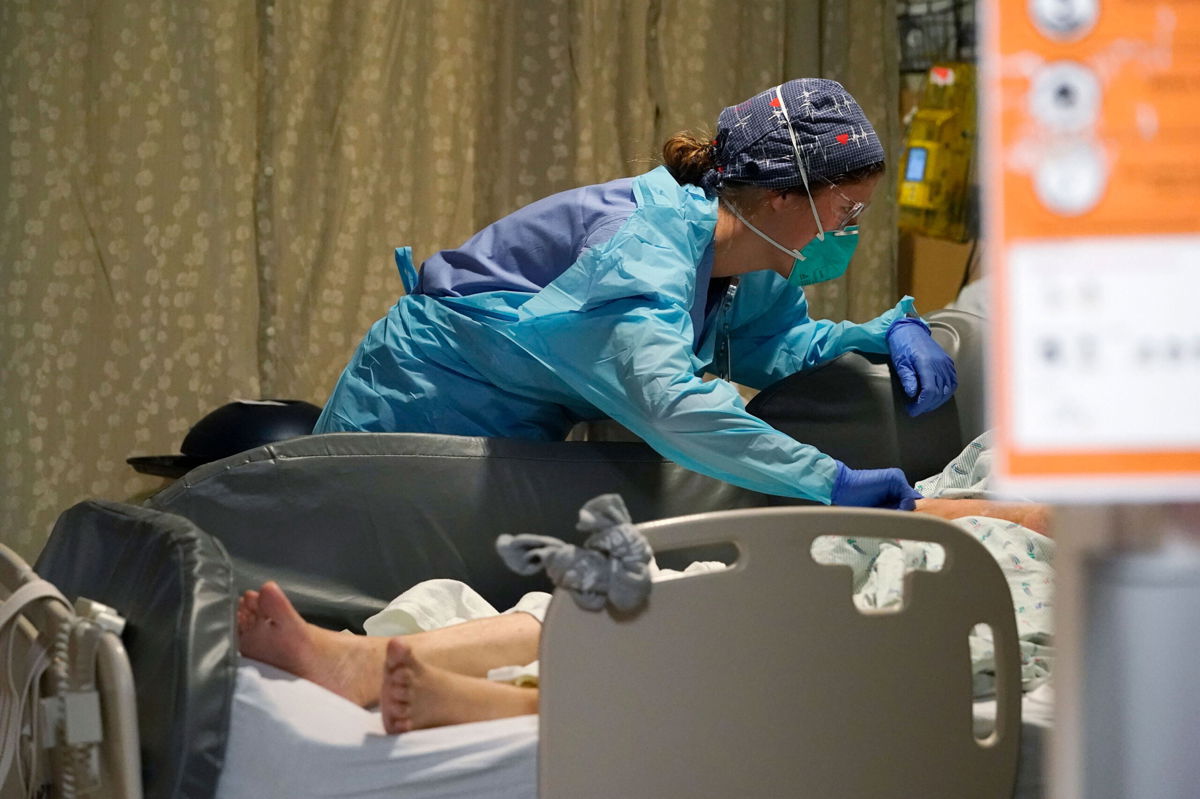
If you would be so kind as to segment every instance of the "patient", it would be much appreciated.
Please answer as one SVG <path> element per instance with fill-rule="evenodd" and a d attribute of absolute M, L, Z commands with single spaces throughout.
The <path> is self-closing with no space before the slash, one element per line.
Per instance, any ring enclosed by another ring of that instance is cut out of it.
<path fill-rule="evenodd" d="M 246 591 L 239 601 L 237 616 L 240 653 L 314 682 L 360 706 L 379 706 L 386 732 L 396 734 L 418 729 L 537 713 L 539 690 L 487 680 L 489 670 L 537 660 L 541 623 L 529 613 L 515 612 L 460 623 L 434 630 L 392 637 L 363 636 L 334 632 L 305 622 L 276 582 L 266 582 L 259 591 Z M 1041 505 L 969 499 L 928 499 L 919 501 L 915 510 L 949 520 L 972 516 L 985 516 L 1013 522 L 1045 534 L 1049 525 L 1048 509 Z"/>
<path fill-rule="evenodd" d="M 915 511 L 951 520 L 972 516 L 982 516 L 1013 522 L 1047 536 L 1051 535 L 1051 514 L 1049 506 L 1030 502 L 1005 502 L 983 499 L 937 498 L 927 498 L 916 501 Z"/>
<path fill-rule="evenodd" d="M 379 706 L 386 731 L 393 734 L 424 728 L 537 713 L 538 690 L 486 680 L 489 669 L 536 661 L 541 625 L 531 614 L 519 612 L 470 621 L 435 630 L 388 638 L 338 633 L 305 622 L 276 582 L 266 582 L 259 591 L 246 591 L 239 601 L 237 617 L 240 653 L 309 680 L 361 706 Z"/>

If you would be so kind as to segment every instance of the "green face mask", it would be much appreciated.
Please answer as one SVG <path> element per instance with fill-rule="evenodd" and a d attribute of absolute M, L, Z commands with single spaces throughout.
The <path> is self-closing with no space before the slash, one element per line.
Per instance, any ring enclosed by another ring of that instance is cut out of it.
<path fill-rule="evenodd" d="M 847 268 L 858 242 L 858 226 L 849 226 L 841 230 L 820 233 L 800 251 L 787 248 L 748 222 L 732 204 L 726 203 L 726 207 L 747 227 L 766 241 L 795 259 L 788 277 L 788 283 L 801 286 L 827 281 L 841 276 Z"/>
<path fill-rule="evenodd" d="M 790 284 L 803 286 L 839 278 L 846 271 L 858 242 L 858 226 L 849 226 L 842 230 L 828 232 L 822 237 L 815 238 L 801 250 L 801 257 L 797 257 L 788 278 Z"/>

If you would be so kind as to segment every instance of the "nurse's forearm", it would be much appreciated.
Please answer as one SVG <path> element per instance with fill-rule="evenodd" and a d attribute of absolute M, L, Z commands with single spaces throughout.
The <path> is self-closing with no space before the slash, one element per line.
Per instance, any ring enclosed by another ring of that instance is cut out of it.
<path fill-rule="evenodd" d="M 823 333 L 821 346 L 811 350 L 807 359 L 809 368 L 823 364 L 847 352 L 853 351 L 865 353 L 885 354 L 889 352 L 886 335 L 892 324 L 909 313 L 915 313 L 912 297 L 905 296 L 897 305 L 874 319 L 863 323 L 843 322 L 837 323 Z M 828 324 L 828 320 L 820 320 L 818 324 Z"/>

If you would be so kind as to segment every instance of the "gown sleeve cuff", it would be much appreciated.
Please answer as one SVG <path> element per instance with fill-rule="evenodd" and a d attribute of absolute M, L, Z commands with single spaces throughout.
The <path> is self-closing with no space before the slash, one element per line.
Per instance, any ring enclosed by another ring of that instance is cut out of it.
<path fill-rule="evenodd" d="M 920 318 L 916 311 L 914 299 L 906 294 L 894 307 L 878 317 L 859 326 L 858 332 L 862 340 L 855 349 L 865 352 L 884 354 L 888 353 L 887 334 L 893 324 L 898 320 L 907 318 L 915 320 L 928 327 L 924 320 Z"/>

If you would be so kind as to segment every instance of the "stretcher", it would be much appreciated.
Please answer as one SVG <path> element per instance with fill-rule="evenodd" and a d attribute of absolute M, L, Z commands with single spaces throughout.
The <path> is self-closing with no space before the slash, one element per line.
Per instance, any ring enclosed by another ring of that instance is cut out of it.
<path fill-rule="evenodd" d="M 806 511 L 827 534 L 829 518 L 843 530 L 866 528 L 886 537 L 914 519 L 901 513 L 780 507 L 805 504 L 750 492 L 680 468 L 638 443 L 517 441 L 411 434 L 333 434 L 268 445 L 197 468 L 141 507 L 93 499 L 65 511 L 37 562 L 37 572 L 71 597 L 86 596 L 112 606 L 129 620 L 123 639 L 137 692 L 142 788 L 146 797 L 216 797 L 225 765 L 239 671 L 234 622 L 237 595 L 270 579 L 279 581 L 306 619 L 334 629 L 361 630 L 361 622 L 408 585 L 434 576 L 466 581 L 499 608 L 542 584 L 507 573 L 491 546 L 499 533 L 535 533 L 569 538 L 579 506 L 598 493 L 621 493 L 635 521 L 726 511 L 688 521 L 678 532 L 647 526 L 679 562 L 696 556 L 691 546 L 723 542 L 740 564 L 722 579 L 689 579 L 655 589 L 648 612 L 634 620 L 601 615 L 572 620 L 567 603 L 555 600 L 543 639 L 545 670 L 568 680 L 580 655 L 594 649 L 562 632 L 578 626 L 610 639 L 653 637 L 662 629 L 699 630 L 705 625 L 687 610 L 705 607 L 704 594 L 721 595 L 726 582 L 792 591 L 766 568 L 775 560 L 813 569 L 802 544 L 804 523 L 786 515 Z M 810 375 L 827 404 L 820 414 L 802 386 L 763 393 L 760 412 L 804 441 L 839 417 L 840 441 L 824 448 L 858 469 L 885 447 L 914 470 L 925 467 L 912 454 L 922 449 L 941 466 L 981 429 L 982 416 L 969 406 L 978 391 L 964 384 L 962 398 L 917 421 L 904 416 L 886 364 L 863 356 L 847 356 Z M 762 624 L 771 634 L 724 665 L 715 657 L 697 679 L 759 687 L 758 695 L 735 700 L 749 709 L 742 717 L 729 712 L 735 701 L 717 702 L 701 727 L 733 736 L 760 713 L 774 710 L 782 687 L 746 676 L 759 669 L 803 665 L 805 651 L 828 646 L 828 630 L 813 629 L 819 644 L 801 636 L 794 617 Z M 1001 690 L 994 741 L 961 736 L 958 742 L 991 764 L 971 795 L 1011 795 L 1019 725 L 1019 692 Z M 794 726 L 744 766 L 770 780 L 817 780 L 814 771 L 779 773 L 814 736 Z M 922 519 L 937 528 L 905 529 L 905 535 L 941 535 L 965 551 L 947 573 L 978 587 L 1004 579 L 949 525 Z M 564 697 L 583 693 L 547 679 L 541 723 L 562 733 L 540 737 L 543 748 L 591 738 L 567 732 L 577 711 Z M 643 709 L 611 701 L 611 693 L 589 712 L 624 709 L 629 716 L 604 722 L 613 739 L 671 740 Z M 583 796 L 559 772 L 576 770 L 587 753 L 543 749 L 543 795 Z M 946 603 L 1005 635 L 1004 591 L 987 598 Z M 904 659 L 898 631 L 877 620 L 866 624 L 884 636 L 860 666 L 868 670 Z M 667 687 L 686 671 L 673 648 L 624 650 L 639 663 L 676 663 L 647 684 Z M 931 322 L 937 335 L 950 337 L 950 351 L 979 342 L 977 321 Z M 817 584 L 839 619 L 850 619 L 848 589 L 832 569 Z M 870 406 L 840 414 L 836 407 L 844 395 L 825 392 L 847 382 L 870 387 Z M 966 648 L 967 618 L 935 616 L 928 623 Z M 665 768 L 624 745 L 624 767 L 633 774 Z M 913 613 L 939 595 L 927 575 L 916 575 Z M 822 707 L 794 706 L 854 718 L 864 706 L 829 702 Z M 929 765 L 959 750 L 924 737 Z M 581 771 L 602 783 L 618 765 Z M 970 717 L 969 704 L 956 707 L 955 734 Z M 804 768 L 816 768 L 836 754 L 827 747 Z M 677 718 L 674 733 L 689 733 L 699 722 Z M 959 360 L 960 380 L 970 368 L 971 357 Z M 925 435 L 913 434 L 913 425 L 930 425 Z"/>

